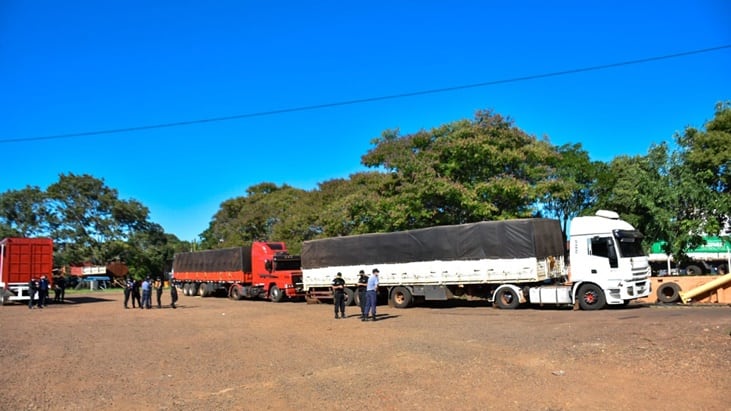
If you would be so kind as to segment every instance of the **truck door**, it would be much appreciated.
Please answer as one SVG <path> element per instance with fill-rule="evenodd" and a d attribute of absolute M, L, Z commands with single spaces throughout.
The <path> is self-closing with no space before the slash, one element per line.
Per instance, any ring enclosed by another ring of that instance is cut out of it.
<path fill-rule="evenodd" d="M 619 269 L 619 261 L 616 249 L 612 237 L 595 236 L 587 239 L 588 254 L 586 261 L 587 263 L 581 271 L 583 274 L 580 279 L 594 282 L 601 284 L 608 279 L 615 277 L 614 275 Z"/>
<path fill-rule="evenodd" d="M 618 268 L 618 259 L 613 239 L 610 237 L 593 237 L 591 240 L 591 249 L 592 255 L 608 259 L 609 267 L 614 268 Z"/>

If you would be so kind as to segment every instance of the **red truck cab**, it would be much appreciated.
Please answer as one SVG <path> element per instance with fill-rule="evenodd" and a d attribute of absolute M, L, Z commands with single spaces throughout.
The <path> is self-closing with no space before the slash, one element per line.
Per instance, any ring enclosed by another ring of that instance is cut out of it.
<path fill-rule="evenodd" d="M 285 243 L 281 242 L 253 242 L 251 247 L 253 282 L 261 286 L 263 293 L 272 301 L 279 302 L 285 297 L 293 299 L 304 296 L 302 285 L 301 261 L 300 256 L 290 255 L 287 251 Z"/>

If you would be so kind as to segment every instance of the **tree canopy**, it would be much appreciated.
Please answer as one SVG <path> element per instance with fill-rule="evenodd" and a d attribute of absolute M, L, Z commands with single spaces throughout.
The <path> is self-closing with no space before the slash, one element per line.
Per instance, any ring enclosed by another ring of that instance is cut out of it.
<path fill-rule="evenodd" d="M 58 266 L 87 263 L 103 265 L 112 260 L 122 260 L 129 264 L 131 273 L 155 275 L 164 274 L 166 260 L 173 258 L 171 247 L 179 246 L 178 242 L 165 236 L 162 227 L 149 221 L 149 209 L 137 201 L 120 199 L 117 190 L 109 187 L 101 180 L 89 175 L 77 175 L 70 173 L 59 175 L 59 180 L 51 185 L 44 191 L 37 187 L 27 187 L 21 190 L 11 190 L 0 195 L 0 228 L 4 237 L 17 236 L 26 237 L 49 236 L 55 241 L 54 265 Z"/>
<path fill-rule="evenodd" d="M 719 233 L 731 212 L 731 196 L 729 192 L 729 180 L 731 161 L 731 106 L 727 103 L 717 105 L 714 118 L 706 124 L 705 130 L 688 127 L 682 132 L 675 135 L 675 149 L 664 143 L 651 146 L 648 155 L 631 157 L 621 156 L 613 159 L 600 181 L 597 206 L 615 210 L 645 233 L 649 239 L 666 241 L 665 251 L 681 259 L 685 257 L 684 250 L 703 244 L 703 235 L 715 235 Z"/>

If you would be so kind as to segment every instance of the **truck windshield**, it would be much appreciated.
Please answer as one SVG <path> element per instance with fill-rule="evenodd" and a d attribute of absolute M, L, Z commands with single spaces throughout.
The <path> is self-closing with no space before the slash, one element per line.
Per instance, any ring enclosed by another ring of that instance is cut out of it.
<path fill-rule="evenodd" d="M 274 259 L 275 271 L 300 270 L 301 268 L 301 258 L 298 256 L 289 256 L 285 258 L 279 257 Z"/>
<path fill-rule="evenodd" d="M 640 257 L 646 255 L 642 246 L 642 241 L 643 235 L 637 231 L 619 230 L 615 230 L 614 234 L 619 246 L 621 257 Z"/>

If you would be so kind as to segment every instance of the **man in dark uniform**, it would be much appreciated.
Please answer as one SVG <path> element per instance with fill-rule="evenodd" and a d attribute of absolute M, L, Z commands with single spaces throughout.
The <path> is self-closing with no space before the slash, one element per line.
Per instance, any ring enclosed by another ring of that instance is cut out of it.
<path fill-rule="evenodd" d="M 334 300 L 334 307 L 335 319 L 338 319 L 338 312 L 340 312 L 342 318 L 345 318 L 345 305 L 344 296 L 345 282 L 342 277 L 342 273 L 338 272 L 336 278 L 333 279 L 332 284 L 332 289 Z"/>
<path fill-rule="evenodd" d="M 359 270 L 359 277 L 357 285 L 357 288 L 359 300 L 359 304 L 361 311 L 361 319 L 366 318 L 366 314 L 365 310 L 366 304 L 366 291 L 367 287 L 368 277 L 363 270 Z"/>
<path fill-rule="evenodd" d="M 134 281 L 128 276 L 125 281 L 124 296 L 124 307 L 125 309 L 129 308 L 128 305 L 129 300 L 132 295 L 134 285 Z M 135 305 L 135 301 L 133 296 L 132 298 L 133 308 Z"/>
<path fill-rule="evenodd" d="M 135 309 L 137 305 L 141 310 L 143 308 L 141 300 L 140 289 L 141 284 L 139 280 L 133 280 L 132 293 L 132 305 Z"/>
<path fill-rule="evenodd" d="M 28 286 L 29 290 L 28 290 L 30 298 L 28 306 L 29 309 L 33 309 L 35 304 L 35 297 L 36 293 L 38 290 L 38 282 L 37 282 L 35 277 L 32 277 L 30 281 L 28 282 Z"/>
<path fill-rule="evenodd" d="M 178 299 L 178 294 L 177 289 L 174 283 L 171 280 L 170 285 L 171 306 L 174 310 L 176 307 L 176 303 Z"/>
<path fill-rule="evenodd" d="M 42 275 L 40 280 L 38 284 L 38 302 L 37 304 L 38 308 L 44 308 L 47 304 L 46 300 L 48 296 L 49 290 L 49 282 L 46 276 Z"/>
<path fill-rule="evenodd" d="M 60 275 L 57 281 L 53 281 L 56 286 L 58 291 L 58 295 L 57 302 L 59 303 L 63 303 L 65 299 L 66 278 L 62 275 Z"/>
<path fill-rule="evenodd" d="M 161 299 L 163 292 L 164 284 L 161 278 L 157 277 L 153 284 L 153 288 L 155 289 L 156 294 L 156 298 L 158 309 L 162 309 Z"/>

